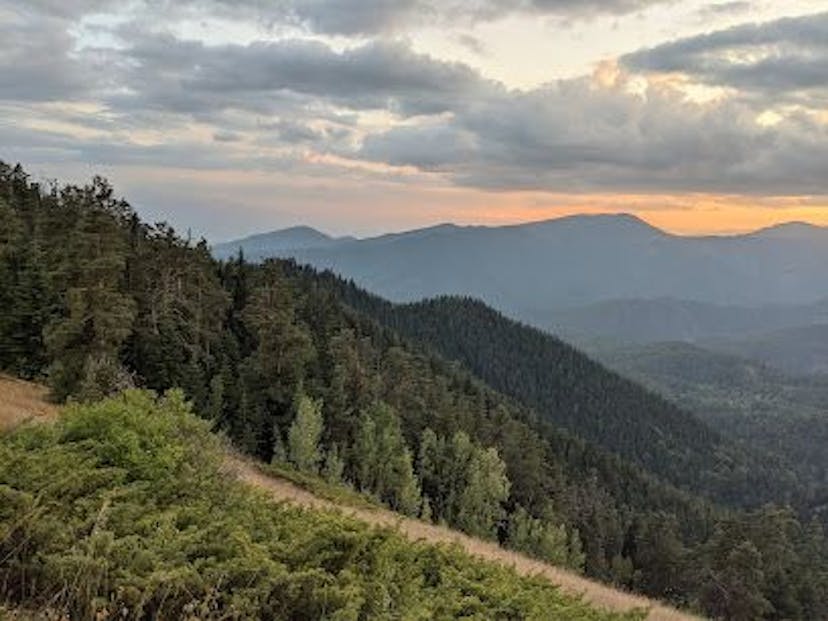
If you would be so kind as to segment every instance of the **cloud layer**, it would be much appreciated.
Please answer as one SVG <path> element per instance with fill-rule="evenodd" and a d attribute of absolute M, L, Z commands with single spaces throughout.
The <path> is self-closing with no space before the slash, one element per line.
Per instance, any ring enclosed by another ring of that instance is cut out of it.
<path fill-rule="evenodd" d="M 109 0 L 33 0 L 25 4 L 0 0 L 0 120 L 0 141 L 18 157 L 34 160 L 215 170 L 294 171 L 309 175 L 372 175 L 385 178 L 436 177 L 444 184 L 492 191 L 676 193 L 729 193 L 745 195 L 828 195 L 828 123 L 825 114 L 828 79 L 828 13 L 733 27 L 633 52 L 603 66 L 595 75 L 554 81 L 529 90 L 513 90 L 465 64 L 416 52 L 405 38 L 386 36 L 417 22 L 454 16 L 462 20 L 493 20 L 513 13 L 583 17 L 639 11 L 657 0 L 525 0 L 503 3 L 492 0 L 360 0 L 284 2 L 209 0 L 137 2 L 124 14 Z M 159 15 L 184 20 L 195 13 L 215 19 L 269 20 L 280 34 L 232 44 L 210 41 L 153 26 Z M 691 98 L 687 84 L 725 89 L 718 97 Z M 744 10 L 741 2 L 712 7 L 727 12 Z M 308 33 L 359 35 L 342 41 Z"/>

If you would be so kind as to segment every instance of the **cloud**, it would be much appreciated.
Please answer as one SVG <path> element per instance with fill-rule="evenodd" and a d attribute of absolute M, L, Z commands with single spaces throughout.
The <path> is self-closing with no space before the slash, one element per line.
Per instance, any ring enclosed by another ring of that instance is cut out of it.
<path fill-rule="evenodd" d="M 439 114 L 457 106 L 458 102 L 496 88 L 495 84 L 481 79 L 479 75 L 465 65 L 437 60 L 414 52 L 400 43 L 373 42 L 338 53 L 323 43 L 300 40 L 288 40 L 240 45 L 208 46 L 200 42 L 180 40 L 169 35 L 133 34 L 131 47 L 123 52 L 129 67 L 124 78 L 130 94 L 112 99 L 114 105 L 163 109 L 176 112 L 202 113 L 233 108 L 265 114 L 272 113 L 282 98 L 289 102 L 292 97 L 307 97 L 354 109 L 383 109 L 404 116 Z"/>
<path fill-rule="evenodd" d="M 133 22 L 112 22 L 110 34 L 118 45 L 79 48 L 67 28 L 74 15 L 68 6 L 84 11 L 105 10 L 105 0 L 70 3 L 35 0 L 21 12 L 0 0 L 0 6 L 16 18 L 0 25 L 0 104 L 30 123 L 0 124 L 1 143 L 37 161 L 47 159 L 117 165 L 204 169 L 324 171 L 335 176 L 357 170 L 420 169 L 448 184 L 492 190 L 671 192 L 715 192 L 780 195 L 828 195 L 828 125 L 807 112 L 785 112 L 773 126 L 757 122 L 761 109 L 740 95 L 758 93 L 766 104 L 793 93 L 817 103 L 825 86 L 826 14 L 734 28 L 674 42 L 625 56 L 621 65 L 636 71 L 685 74 L 700 82 L 734 87 L 741 94 L 706 103 L 695 102 L 667 85 L 635 91 L 624 71 L 604 83 L 587 77 L 557 81 L 532 90 L 512 91 L 466 65 L 416 53 L 406 43 L 382 39 L 356 41 L 337 49 L 320 41 L 297 38 L 218 45 L 148 30 Z M 527 0 L 509 3 L 450 0 L 438 8 L 483 20 L 515 10 L 546 14 L 632 11 L 650 2 L 630 0 L 612 2 Z M 329 2 L 303 2 L 304 11 L 325 12 L 329 29 L 358 31 L 372 18 L 371 30 L 386 30 L 415 18 L 402 11 L 426 1 L 387 2 L 366 0 L 372 15 L 336 13 Z M 249 11 L 294 11 L 294 4 L 244 1 Z M 214 11 L 232 10 L 229 0 L 199 0 Z M 91 101 L 93 112 L 80 112 L 65 101 Z M 53 15 L 40 23 L 28 11 Z M 183 3 L 161 2 L 172 11 Z"/>
<path fill-rule="evenodd" d="M 0 79 L 0 100 L 35 101 L 76 98 L 86 92 L 94 81 L 92 68 L 71 57 L 74 46 L 74 40 L 65 29 L 65 25 L 61 20 L 47 18 L 32 20 L 26 15 L 6 9 L 7 13 L 0 11 Z"/>
<path fill-rule="evenodd" d="M 213 140 L 217 142 L 229 143 L 241 141 L 244 138 L 238 133 L 227 131 L 218 131 L 213 134 Z"/>
<path fill-rule="evenodd" d="M 290 25 L 302 27 L 312 32 L 330 35 L 371 36 L 400 32 L 423 25 L 434 26 L 458 21 L 468 23 L 493 20 L 516 14 L 523 14 L 569 18 L 590 18 L 602 15 L 618 15 L 637 11 L 674 0 L 135 0 L 126 7 L 165 18 L 176 16 L 202 17 L 206 15 L 226 18 L 255 20 L 270 25 Z M 46 16 L 76 21 L 85 15 L 123 9 L 125 5 L 117 0 L 29 0 L 28 11 Z"/>
<path fill-rule="evenodd" d="M 523 14 L 570 18 L 589 18 L 601 15 L 618 15 L 638 11 L 670 0 L 296 0 L 290 3 L 287 14 L 295 21 L 304 25 L 313 31 L 328 34 L 361 35 L 373 35 L 401 30 L 412 26 L 442 24 L 459 21 L 468 23 L 494 20 L 511 15 Z"/>
<path fill-rule="evenodd" d="M 438 125 L 400 127 L 366 137 L 358 157 L 444 173 L 456 184 L 494 190 L 537 190 L 554 192 L 611 191 L 664 192 L 719 192 L 749 194 L 826 194 L 828 173 L 828 126 L 801 115 L 769 128 L 758 123 L 753 109 L 735 102 L 693 103 L 676 91 L 650 88 L 644 95 L 597 87 L 586 79 L 564 80 L 533 91 L 494 97 L 456 113 Z"/>
<path fill-rule="evenodd" d="M 733 0 L 735 1 L 720 2 L 704 6 L 698 12 L 700 17 L 704 19 L 712 19 L 721 16 L 730 16 L 744 13 L 751 9 L 753 5 L 750 1 L 744 0 Z"/>
<path fill-rule="evenodd" d="M 828 12 L 811 15 L 780 19 L 766 23 L 741 25 L 707 34 L 685 38 L 623 56 L 621 63 L 632 71 L 685 74 L 695 81 L 711 85 L 728 87 L 783 100 L 787 97 L 804 93 L 817 98 L 814 104 L 823 105 L 828 98 Z"/>

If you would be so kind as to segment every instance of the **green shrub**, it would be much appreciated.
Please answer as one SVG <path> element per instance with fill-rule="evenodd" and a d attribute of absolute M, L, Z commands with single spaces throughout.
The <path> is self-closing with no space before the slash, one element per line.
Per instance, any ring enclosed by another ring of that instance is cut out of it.
<path fill-rule="evenodd" d="M 223 473 L 221 443 L 209 433 L 207 424 L 191 414 L 179 392 L 158 399 L 148 392 L 130 391 L 124 395 L 91 405 L 69 407 L 56 425 L 23 428 L 0 438 L 0 602 L 15 608 L 60 610 L 71 619 L 288 619 L 292 620 L 443 619 L 607 619 L 624 617 L 596 611 L 541 580 L 521 578 L 509 569 L 472 560 L 458 549 L 409 542 L 392 530 L 375 529 L 339 514 L 311 511 L 274 503 Z"/>

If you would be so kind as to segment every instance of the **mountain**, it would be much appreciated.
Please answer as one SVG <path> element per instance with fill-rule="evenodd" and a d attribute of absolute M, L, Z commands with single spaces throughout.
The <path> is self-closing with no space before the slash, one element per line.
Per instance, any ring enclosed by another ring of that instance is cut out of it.
<path fill-rule="evenodd" d="M 356 283 L 393 301 L 413 301 L 445 294 L 467 295 L 478 298 L 513 316 L 543 325 L 552 312 L 611 300 L 667 298 L 727 306 L 797 305 L 814 303 L 825 297 L 828 285 L 828 229 L 802 224 L 780 225 L 745 235 L 689 237 L 668 234 L 630 215 L 575 216 L 526 224 L 497 227 L 447 225 L 324 246 L 292 248 L 273 245 L 268 256 L 289 257 L 354 279 Z"/>
<path fill-rule="evenodd" d="M 447 359 L 457 361 L 495 389 L 532 408 L 543 422 L 551 424 L 629 461 L 673 484 L 729 504 L 763 503 L 791 482 L 751 454 L 737 447 L 690 413 L 608 370 L 574 348 L 543 332 L 511 320 L 480 302 L 466 298 L 441 298 L 408 305 L 393 305 L 365 293 L 349 284 L 334 280 L 332 285 L 347 303 L 392 329 L 429 347 Z"/>
<path fill-rule="evenodd" d="M 334 238 L 308 226 L 298 226 L 268 233 L 252 235 L 236 241 L 214 245 L 211 250 L 217 258 L 226 259 L 237 255 L 240 250 L 249 260 L 258 261 L 268 257 L 292 251 L 315 248 L 329 248 L 354 239 L 349 237 Z"/>

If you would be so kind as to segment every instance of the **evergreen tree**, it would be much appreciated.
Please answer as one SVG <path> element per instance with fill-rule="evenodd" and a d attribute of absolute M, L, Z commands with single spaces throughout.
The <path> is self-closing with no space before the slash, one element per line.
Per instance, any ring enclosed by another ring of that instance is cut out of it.
<path fill-rule="evenodd" d="M 457 512 L 456 524 L 466 532 L 486 538 L 495 538 L 498 525 L 505 516 L 504 503 L 508 499 L 510 484 L 506 474 L 506 467 L 494 448 L 476 450 L 469 464 L 465 487 L 460 496 Z"/>
<path fill-rule="evenodd" d="M 278 425 L 274 425 L 273 436 L 273 447 L 271 459 L 271 463 L 276 464 L 289 464 L 289 459 L 287 449 L 284 442 L 281 430 L 279 429 Z"/>
<path fill-rule="evenodd" d="M 243 314 L 245 326 L 253 337 L 255 349 L 243 363 L 242 378 L 247 391 L 247 397 L 253 407 L 254 416 L 248 422 L 254 428 L 241 433 L 257 436 L 255 452 L 269 461 L 273 443 L 270 434 L 274 423 L 287 424 L 293 412 L 293 397 L 301 390 L 307 364 L 315 354 L 307 327 L 297 318 L 294 295 L 289 284 L 282 274 L 278 265 L 270 264 L 263 269 L 263 282 L 253 292 Z"/>
<path fill-rule="evenodd" d="M 125 376 L 119 358 L 121 346 L 131 334 L 136 307 L 130 296 L 120 290 L 126 261 L 123 234 L 114 218 L 121 213 L 117 204 L 106 201 L 112 190 L 102 182 L 85 190 L 66 191 L 67 199 L 77 204 L 80 214 L 74 227 L 67 235 L 65 256 L 58 269 L 68 284 L 65 296 L 66 314 L 52 321 L 46 330 L 45 340 L 53 363 L 50 369 L 50 382 L 55 398 L 62 399 L 78 393 L 83 385 L 85 393 L 92 396 L 109 394 L 121 388 L 121 381 Z"/>
<path fill-rule="evenodd" d="M 343 480 L 345 465 L 344 461 L 340 455 L 337 445 L 333 444 L 327 452 L 326 450 L 324 463 L 322 471 L 322 475 L 325 480 L 330 483 L 341 483 Z"/>
<path fill-rule="evenodd" d="M 297 469 L 304 472 L 317 473 L 322 459 L 320 444 L 323 430 L 322 405 L 321 401 L 315 401 L 301 393 L 296 402 L 296 416 L 288 431 L 288 451 L 290 460 Z"/>
<path fill-rule="evenodd" d="M 356 478 L 361 489 L 372 493 L 392 507 L 410 515 L 416 515 L 420 507 L 420 488 L 414 473 L 411 454 L 402 435 L 399 418 L 393 408 L 382 402 L 377 402 L 361 414 L 353 450 Z"/>
<path fill-rule="evenodd" d="M 578 570 L 583 570 L 583 558 L 579 548 L 580 543 L 576 533 L 574 537 L 570 535 L 564 525 L 555 521 L 552 512 L 548 511 L 544 520 L 532 516 L 522 507 L 518 505 L 510 515 L 507 540 L 509 547 L 526 553 L 530 555 L 558 566 L 563 566 Z"/>

